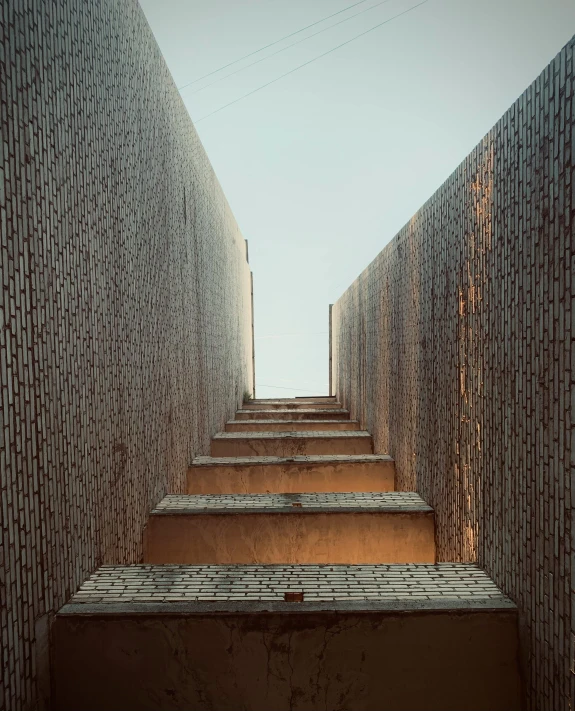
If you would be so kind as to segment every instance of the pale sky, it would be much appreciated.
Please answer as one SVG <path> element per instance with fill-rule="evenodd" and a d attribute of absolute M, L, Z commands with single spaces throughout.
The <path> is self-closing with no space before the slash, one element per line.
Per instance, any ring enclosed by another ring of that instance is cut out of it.
<path fill-rule="evenodd" d="M 328 393 L 328 305 L 337 298 L 441 184 L 575 33 L 575 0 L 428 0 L 417 8 L 202 121 L 195 122 L 211 112 L 376 25 L 418 4 L 422 0 L 368 0 L 333 18 L 180 91 L 243 234 L 249 241 L 250 263 L 254 273 L 257 397 L 281 397 Z M 358 1 L 351 0 L 139 0 L 178 87 Z M 374 8 L 200 92 L 193 92 L 220 77 L 369 7 Z"/>

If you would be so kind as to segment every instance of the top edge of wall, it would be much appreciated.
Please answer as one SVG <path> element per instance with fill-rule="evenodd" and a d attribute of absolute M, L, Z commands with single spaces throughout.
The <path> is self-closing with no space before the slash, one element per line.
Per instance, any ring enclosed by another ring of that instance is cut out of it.
<path fill-rule="evenodd" d="M 221 197 L 230 216 L 238 228 L 235 232 L 235 239 L 236 245 L 240 250 L 246 254 L 246 262 L 249 262 L 248 255 L 247 242 L 242 235 L 241 230 L 214 169 L 209 158 L 209 156 L 200 137 L 193 119 L 187 108 L 163 54 L 145 14 L 139 2 L 135 2 L 135 8 L 147 30 L 150 39 L 157 52 L 159 62 L 162 64 L 166 76 L 171 86 L 173 93 L 177 95 L 181 105 L 182 111 L 188 117 L 191 131 L 193 132 L 195 138 L 205 154 L 213 179 L 220 189 Z"/>

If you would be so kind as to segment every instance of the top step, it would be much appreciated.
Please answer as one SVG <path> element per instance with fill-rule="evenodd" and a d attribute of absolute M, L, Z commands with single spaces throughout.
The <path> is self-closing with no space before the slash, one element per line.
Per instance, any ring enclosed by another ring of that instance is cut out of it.
<path fill-rule="evenodd" d="M 236 411 L 235 420 L 247 420 L 251 419 L 258 420 L 262 419 L 303 420 L 324 420 L 328 419 L 337 420 L 350 420 L 350 414 L 348 410 L 339 408 L 327 409 L 315 409 L 304 407 L 306 408 L 286 409 L 254 409 L 250 410 L 242 409 Z"/>
<path fill-rule="evenodd" d="M 259 403 L 272 402 L 284 402 L 288 403 L 295 402 L 305 402 L 309 403 L 322 402 L 336 402 L 336 396 L 308 396 L 306 397 L 284 398 L 255 398 L 250 400 L 249 402 Z"/>
<path fill-rule="evenodd" d="M 313 407 L 313 409 L 341 409 L 341 404 L 333 400 L 290 400 L 286 399 L 268 400 L 261 400 L 255 399 L 243 403 L 242 407 L 244 410 L 263 409 L 296 409 Z"/>
<path fill-rule="evenodd" d="M 332 395 L 318 395 L 316 396 L 296 396 L 295 399 L 298 400 L 334 400 L 335 402 L 336 396 Z"/>

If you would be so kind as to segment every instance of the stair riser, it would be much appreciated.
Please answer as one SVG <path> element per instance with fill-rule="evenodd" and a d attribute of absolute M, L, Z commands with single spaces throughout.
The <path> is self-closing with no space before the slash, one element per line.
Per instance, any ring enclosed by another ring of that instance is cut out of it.
<path fill-rule="evenodd" d="M 323 420 L 327 419 L 334 420 L 344 420 L 350 418 L 349 412 L 342 412 L 337 409 L 333 411 L 327 409 L 316 412 L 307 412 L 304 410 L 293 409 L 291 410 L 271 410 L 273 411 L 260 410 L 240 411 L 236 412 L 234 419 L 240 421 L 259 419 L 272 419 L 297 420 L 301 419 L 312 420 Z"/>
<path fill-rule="evenodd" d="M 264 456 L 274 456 L 287 457 L 301 455 L 319 455 L 342 454 L 352 455 L 373 453 L 373 446 L 371 437 L 352 438 L 330 438 L 325 437 L 316 439 L 312 438 L 258 439 L 257 438 L 230 440 L 220 439 L 213 439 L 211 443 L 211 457 Z"/>
<path fill-rule="evenodd" d="M 144 562 L 155 564 L 169 563 L 184 564 L 328 564 L 435 563 L 434 518 L 432 513 L 276 513 L 250 514 L 241 513 L 152 515 L 147 523 Z"/>
<path fill-rule="evenodd" d="M 225 432 L 254 431 L 340 431 L 356 431 L 360 429 L 358 421 L 347 421 L 311 422 L 307 421 L 297 422 L 278 422 L 268 423 L 244 421 L 226 422 Z"/>
<path fill-rule="evenodd" d="M 187 484 L 187 494 L 198 494 L 304 493 L 313 492 L 386 492 L 395 490 L 395 462 L 376 463 L 337 465 L 328 464 L 312 466 L 300 463 L 283 463 L 278 465 L 246 466 L 190 467 L 188 471 Z"/>
<path fill-rule="evenodd" d="M 211 710 L 226 711 L 315 711 L 351 709 L 363 711 L 520 711 L 516 612 L 505 611 L 421 612 L 414 613 L 362 612 L 294 613 L 250 614 L 141 614 L 137 616 L 57 616 L 53 629 L 55 706 L 60 711 L 154 711 Z"/>

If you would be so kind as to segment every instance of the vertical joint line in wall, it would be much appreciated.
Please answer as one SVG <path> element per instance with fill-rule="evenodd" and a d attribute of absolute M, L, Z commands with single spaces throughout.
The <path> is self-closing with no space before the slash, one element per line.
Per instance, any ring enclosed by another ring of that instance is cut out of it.
<path fill-rule="evenodd" d="M 333 385 L 332 362 L 332 351 L 333 347 L 332 336 L 332 310 L 333 304 L 330 304 L 329 307 L 329 395 L 332 396 L 333 394 Z"/>
<path fill-rule="evenodd" d="M 252 346 L 252 395 L 255 400 L 256 396 L 256 384 L 255 361 L 255 342 L 254 319 L 254 299 L 253 276 L 253 272 L 250 271 L 251 293 L 251 324 Z M 247 255 L 247 239 L 246 241 L 246 257 Z"/>

